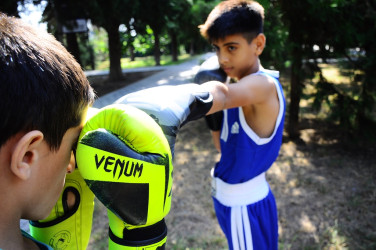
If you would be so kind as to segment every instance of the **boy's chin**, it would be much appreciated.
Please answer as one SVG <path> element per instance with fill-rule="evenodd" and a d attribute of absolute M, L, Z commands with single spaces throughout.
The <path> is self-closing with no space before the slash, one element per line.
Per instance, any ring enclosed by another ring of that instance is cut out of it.
<path fill-rule="evenodd" d="M 231 78 L 237 78 L 237 75 L 232 73 L 227 73 L 227 76 Z"/>
<path fill-rule="evenodd" d="M 240 79 L 241 78 L 239 73 L 238 72 L 230 71 L 232 72 L 228 72 L 227 75 L 229 77 L 235 79 Z"/>

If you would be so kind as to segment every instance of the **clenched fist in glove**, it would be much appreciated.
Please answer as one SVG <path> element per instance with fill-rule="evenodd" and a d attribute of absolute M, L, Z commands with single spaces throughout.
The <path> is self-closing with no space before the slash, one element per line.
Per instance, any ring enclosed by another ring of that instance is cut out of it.
<path fill-rule="evenodd" d="M 185 84 L 177 86 L 163 86 L 146 89 L 126 95 L 115 102 L 118 103 L 127 104 L 138 108 L 150 115 L 158 124 L 162 129 L 170 145 L 172 154 L 174 156 L 174 145 L 179 129 L 185 124 L 190 121 L 198 119 L 205 116 L 211 108 L 213 103 L 213 97 L 211 93 L 203 88 L 196 84 Z"/>
<path fill-rule="evenodd" d="M 218 81 L 224 83 L 226 82 L 227 76 L 225 72 L 221 69 L 219 65 L 217 56 L 212 56 L 203 63 L 202 64 L 197 74 L 195 75 L 194 80 L 195 83 L 202 84 L 209 81 Z M 221 129 L 223 117 L 223 111 L 219 111 L 215 113 L 207 116 L 205 118 L 206 123 L 210 130 L 214 131 L 218 131 Z"/>
<path fill-rule="evenodd" d="M 226 73 L 221 69 L 218 60 L 217 56 L 216 55 L 209 58 L 202 63 L 197 73 L 194 78 L 193 82 L 199 84 L 201 84 L 206 82 L 215 80 L 221 82 L 225 82 L 227 77 Z"/>
<path fill-rule="evenodd" d="M 171 203 L 172 171 L 172 159 L 169 145 L 161 129 L 152 118 L 142 111 L 131 106 L 118 104 L 109 106 L 102 109 L 85 124 L 80 136 L 76 154 L 78 166 L 85 181 L 96 196 L 108 209 L 110 232 L 109 249 L 116 249 L 120 248 L 129 249 L 140 247 L 159 247 L 165 244 L 167 232 L 163 219 L 170 209 Z"/>

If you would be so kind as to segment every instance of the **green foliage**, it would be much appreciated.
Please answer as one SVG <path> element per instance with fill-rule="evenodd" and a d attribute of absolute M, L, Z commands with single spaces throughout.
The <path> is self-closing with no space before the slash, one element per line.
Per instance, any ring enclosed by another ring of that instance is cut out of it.
<path fill-rule="evenodd" d="M 153 46 L 154 42 L 154 37 L 153 32 L 149 26 L 146 26 L 145 33 L 146 34 L 140 34 L 135 37 L 133 44 L 134 47 L 137 55 L 142 56 L 151 55 L 152 53 Z"/>
<path fill-rule="evenodd" d="M 325 61 L 331 58 L 345 58 L 351 65 L 350 79 L 359 79 L 360 73 L 365 75 L 359 83 L 360 91 L 353 92 L 351 88 L 346 88 L 339 91 L 337 87 L 323 78 L 317 85 L 316 105 L 326 104 L 330 109 L 330 119 L 340 124 L 343 129 L 356 133 L 365 133 L 371 137 L 376 138 L 370 127 L 375 124 L 376 82 L 376 45 L 374 39 L 376 35 L 376 3 L 372 1 L 350 0 L 304 0 L 292 3 L 285 0 L 278 0 L 281 7 L 282 19 L 289 28 L 288 42 L 285 47 L 292 57 L 292 65 L 296 65 L 298 61 L 305 63 L 292 72 L 292 79 L 299 79 L 298 90 L 303 87 L 302 80 L 312 77 L 311 70 L 305 71 L 302 67 L 309 66 L 308 62 L 315 64 L 316 72 L 321 72 L 318 63 L 321 59 Z M 356 50 L 361 51 L 355 57 L 348 52 Z"/>
<path fill-rule="evenodd" d="M 90 43 L 86 34 L 80 34 L 78 37 L 78 43 L 79 47 L 80 55 L 82 66 L 85 69 L 90 70 L 94 70 L 95 68 L 95 64 L 94 51 L 92 43 Z"/>
<path fill-rule="evenodd" d="M 334 107 L 332 112 L 339 113 L 343 113 L 339 116 L 344 117 L 350 114 L 352 119 L 352 123 L 348 122 L 344 125 L 351 124 L 351 128 L 362 134 L 376 138 L 371 128 L 375 123 L 375 115 L 376 109 L 375 105 L 376 101 L 376 74 L 374 69 L 376 68 L 376 59 L 375 55 L 376 49 L 376 44 L 374 38 L 376 35 L 375 26 L 376 28 L 376 3 L 371 1 L 337 0 L 331 9 L 333 12 L 332 16 L 338 20 L 332 30 L 337 32 L 328 35 L 329 39 L 328 43 L 330 43 L 337 55 L 344 56 L 351 64 L 345 65 L 352 68 L 352 79 L 359 79 L 359 72 L 364 75 L 359 83 L 360 87 L 360 91 L 354 95 L 351 91 L 347 91 L 341 96 L 348 96 L 352 101 L 344 102 L 347 106 L 347 110 L 341 109 L 341 107 Z M 359 48 L 360 53 L 354 56 L 348 52 L 355 50 L 350 48 Z"/>
<path fill-rule="evenodd" d="M 20 2 L 20 4 L 24 4 L 25 1 L 24 0 L 20 1 L 12 0 L 3 0 L 1 1 L 0 2 L 0 12 L 2 12 L 8 15 L 17 16 L 18 16 L 18 2 Z"/>
<path fill-rule="evenodd" d="M 281 12 L 280 7 L 275 1 L 271 0 L 264 0 L 259 2 L 264 6 L 265 12 L 264 31 L 266 38 L 266 46 L 261 56 L 261 59 L 264 67 L 272 69 L 284 70 L 285 66 L 286 58 L 288 58 L 288 51 L 285 49 L 286 47 L 288 32 L 287 27 L 281 24 Z"/>
<path fill-rule="evenodd" d="M 340 128 L 347 133 L 351 133 L 353 129 L 356 125 L 356 111 L 355 106 L 356 102 L 353 96 L 349 95 L 336 85 L 330 82 L 323 76 L 321 71 L 318 72 L 320 78 L 316 86 L 316 92 L 314 100 L 313 105 L 316 111 L 320 110 L 323 105 L 327 105 L 330 111 L 327 117 L 329 119 L 335 123 L 340 124 Z"/>
<path fill-rule="evenodd" d="M 106 32 L 101 28 L 94 27 L 94 28 L 91 32 L 90 43 L 91 43 L 95 53 L 95 60 L 99 62 L 106 60 L 108 60 L 109 56 L 108 44 L 108 40 Z"/>
<path fill-rule="evenodd" d="M 189 48 L 195 50 L 198 52 L 207 51 L 211 49 L 210 45 L 200 34 L 198 26 L 204 23 L 207 17 L 213 8 L 221 1 L 215 0 L 208 1 L 206 0 L 190 0 L 191 6 L 190 13 L 191 17 L 188 21 L 186 27 L 182 29 L 181 38 L 183 40 L 189 42 L 187 45 L 192 46 Z M 194 43 L 190 45 L 189 43 Z"/>
<path fill-rule="evenodd" d="M 122 58 L 121 61 L 122 69 L 126 69 L 144 67 L 150 67 L 155 65 L 154 57 L 152 56 L 145 56 L 141 57 L 136 57 L 134 61 L 130 61 L 130 58 Z M 177 62 L 172 61 L 171 55 L 162 55 L 161 58 L 161 64 L 162 66 L 178 64 L 190 59 L 192 59 L 192 57 L 187 54 L 184 54 L 179 56 L 179 58 Z M 106 61 L 98 62 L 97 70 L 108 70 L 109 68 L 109 62 L 107 59 Z"/>
<path fill-rule="evenodd" d="M 350 131 L 362 131 L 373 123 L 376 116 L 376 2 L 368 0 L 301 0 L 297 1 L 283 0 L 258 0 L 265 8 L 264 31 L 267 39 L 266 47 L 261 57 L 264 67 L 277 69 L 292 68 L 291 101 L 289 108 L 299 103 L 304 81 L 320 74 L 319 60 L 325 61 L 335 58 L 345 58 L 349 63 L 346 73 L 359 90 L 354 92 L 352 88 L 344 88 L 340 90 L 329 81 L 321 79 L 316 86 L 316 108 L 323 103 L 328 106 L 331 113 L 330 119 Z M 143 56 L 148 56 L 159 51 L 163 56 L 175 51 L 180 52 L 198 53 L 210 50 L 210 46 L 200 35 L 198 25 L 204 23 L 209 13 L 221 0 L 143 0 L 139 1 L 123 0 L 84 0 L 80 1 L 68 0 L 49 0 L 44 13 L 44 21 L 48 21 L 49 31 L 55 34 L 60 41 L 65 41 L 59 32 L 59 25 L 74 17 L 83 16 L 88 18 L 96 28 L 91 31 L 89 43 L 84 39 L 78 38 L 83 66 L 92 67 L 90 49 L 93 48 L 96 62 L 108 60 L 122 67 L 120 59 L 126 56 Z M 16 4 L 28 1 L 4 0 L 0 4 L 0 10 L 17 15 Z M 298 111 L 291 108 L 289 117 L 297 117 Z M 33 0 L 36 5 L 42 0 Z M 117 37 L 120 24 L 122 28 Z M 156 36 L 160 42 L 156 44 Z"/>

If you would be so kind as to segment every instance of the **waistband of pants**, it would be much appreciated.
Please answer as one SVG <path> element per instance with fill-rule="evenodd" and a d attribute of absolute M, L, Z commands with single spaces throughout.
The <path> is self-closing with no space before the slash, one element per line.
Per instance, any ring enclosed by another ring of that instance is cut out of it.
<path fill-rule="evenodd" d="M 212 182 L 212 196 L 214 197 L 225 206 L 239 206 L 252 204 L 257 202 L 265 198 L 268 194 L 270 189 L 265 176 L 265 172 L 257 176 L 246 182 L 237 184 L 230 184 L 225 182 L 219 178 L 214 176 L 214 169 L 211 170 Z"/>

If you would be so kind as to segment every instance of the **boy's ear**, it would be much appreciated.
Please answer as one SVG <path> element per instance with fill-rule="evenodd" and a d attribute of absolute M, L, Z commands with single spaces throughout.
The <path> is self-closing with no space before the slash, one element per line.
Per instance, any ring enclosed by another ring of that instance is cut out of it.
<path fill-rule="evenodd" d="M 20 138 L 14 148 L 12 152 L 11 163 L 11 171 L 18 177 L 23 180 L 27 180 L 31 176 L 31 172 L 33 164 L 35 164 L 38 159 L 39 155 L 38 147 L 40 146 L 42 141 L 44 137 L 42 131 L 34 130 L 27 133 Z"/>
<path fill-rule="evenodd" d="M 256 51 L 257 55 L 259 56 L 262 52 L 265 47 L 266 42 L 266 38 L 264 34 L 263 33 L 259 33 L 261 34 L 258 34 L 256 38 L 255 37 Z"/>

